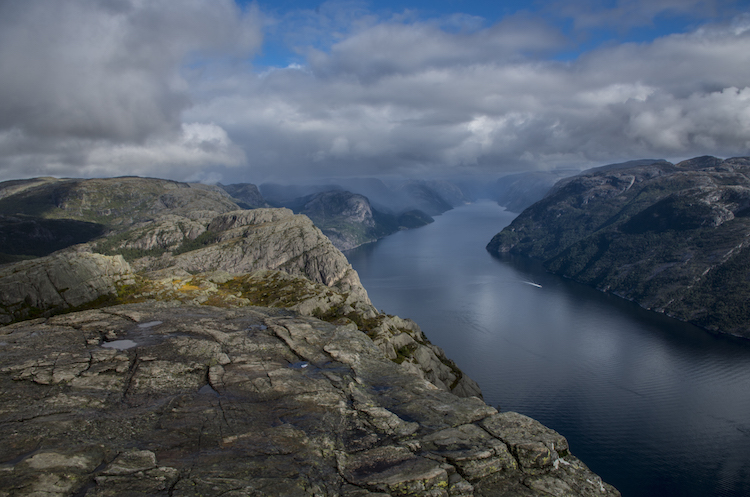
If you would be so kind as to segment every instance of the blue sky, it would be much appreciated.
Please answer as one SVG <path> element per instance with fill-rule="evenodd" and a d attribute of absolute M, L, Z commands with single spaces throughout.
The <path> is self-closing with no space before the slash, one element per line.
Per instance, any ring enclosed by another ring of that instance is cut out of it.
<path fill-rule="evenodd" d="M 532 2 L 411 1 L 407 2 L 191 0 L 78 0 L 74 2 L 29 1 L 0 3 L 0 180 L 41 175 L 90 177 L 135 174 L 196 181 L 249 182 L 320 177 L 393 175 L 420 177 L 462 174 L 499 174 L 527 170 L 588 167 L 640 158 L 684 159 L 699 155 L 750 156 L 750 9 L 748 0 L 543 0 Z"/>
<path fill-rule="evenodd" d="M 464 1 L 460 0 L 410 1 L 350 1 L 332 2 L 309 1 L 253 2 L 244 0 L 237 3 L 244 8 L 256 6 L 279 23 L 268 31 L 263 52 L 253 60 L 257 66 L 281 66 L 304 63 L 304 58 L 294 51 L 295 46 L 289 43 L 288 32 L 294 29 L 301 12 L 314 13 L 321 17 L 330 16 L 331 12 L 358 12 L 363 16 L 374 16 L 379 23 L 402 17 L 402 22 L 427 21 L 444 23 L 444 29 L 450 29 L 451 18 L 462 16 L 470 18 L 473 29 L 486 28 L 508 17 L 517 16 L 533 16 L 549 24 L 550 28 L 559 30 L 565 34 L 568 42 L 553 53 L 552 57 L 563 60 L 572 59 L 601 45 L 630 42 L 649 42 L 666 35 L 686 32 L 706 22 L 726 20 L 748 9 L 750 2 L 703 2 L 687 1 L 647 2 L 652 8 L 640 9 L 637 1 L 595 1 L 571 2 L 543 0 L 534 1 Z M 320 48 L 326 48 L 327 39 L 317 39 Z M 344 33 L 355 27 L 350 26 L 336 26 Z"/>

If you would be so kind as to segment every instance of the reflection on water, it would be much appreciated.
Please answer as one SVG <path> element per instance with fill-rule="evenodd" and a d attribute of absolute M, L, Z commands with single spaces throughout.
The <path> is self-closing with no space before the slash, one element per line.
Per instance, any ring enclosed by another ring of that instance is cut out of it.
<path fill-rule="evenodd" d="M 346 253 L 377 308 L 417 321 L 430 339 L 480 384 L 487 403 L 533 416 L 568 437 L 573 452 L 626 496 L 750 496 L 750 344 L 743 340 L 713 336 L 699 329 L 642 309 L 634 304 L 544 272 L 538 263 L 521 258 L 493 258 L 483 249 L 495 233 L 515 217 L 488 201 L 449 211 L 428 226 L 400 233 Z"/>

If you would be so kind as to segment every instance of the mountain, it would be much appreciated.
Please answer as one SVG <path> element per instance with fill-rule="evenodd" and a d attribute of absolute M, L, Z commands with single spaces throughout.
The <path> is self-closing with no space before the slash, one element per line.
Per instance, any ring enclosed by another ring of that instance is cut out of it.
<path fill-rule="evenodd" d="M 217 184 L 217 186 L 227 192 L 237 202 L 240 207 L 248 209 L 264 207 L 271 207 L 264 199 L 256 185 L 248 183 L 242 183 L 227 185 Z"/>
<path fill-rule="evenodd" d="M 430 216 L 420 211 L 409 211 L 396 215 L 381 212 L 373 208 L 365 196 L 345 191 L 335 190 L 300 198 L 287 204 L 294 212 L 306 215 L 314 222 L 339 250 L 348 250 L 369 242 L 375 241 L 402 229 L 410 229 L 425 225 L 434 221 Z"/>
<path fill-rule="evenodd" d="M 571 454 L 565 437 L 515 412 L 500 412 L 482 402 L 479 387 L 427 339 L 416 323 L 376 311 L 349 262 L 308 218 L 285 209 L 232 210 L 233 202 L 214 188 L 130 178 L 111 180 L 34 180 L 7 186 L 4 206 L 25 204 L 12 197 L 33 198 L 29 214 L 44 219 L 96 219 L 109 233 L 45 256 L 0 267 L 0 340 L 0 438 L 0 489 L 9 495 L 347 495 L 542 495 L 551 490 L 568 495 L 620 495 Z"/>
<path fill-rule="evenodd" d="M 376 178 L 340 178 L 323 184 L 298 185 L 294 184 L 286 185 L 267 183 L 260 185 L 260 190 L 265 198 L 271 205 L 279 207 L 289 207 L 300 199 L 324 192 L 337 191 L 346 191 L 365 196 L 376 209 L 382 212 L 396 215 L 409 211 L 420 210 L 430 215 L 438 215 L 454 207 L 467 203 L 469 200 L 455 181 L 437 180 L 405 180 L 386 182 Z"/>
<path fill-rule="evenodd" d="M 499 205 L 505 207 L 508 211 L 519 213 L 544 197 L 558 180 L 578 173 L 578 171 L 568 170 L 557 170 L 553 171 L 534 171 L 508 175 L 496 180 L 491 196 Z"/>
<path fill-rule="evenodd" d="M 181 183 L 167 180 L 132 177 L 101 179 L 72 179 L 38 178 L 26 180 L 0 182 L 0 262 L 9 262 L 46 255 L 71 245 L 90 241 L 106 233 L 110 235 L 139 223 L 148 222 L 167 214 L 179 215 L 190 220 L 210 218 L 220 213 L 241 209 L 223 189 L 207 185 Z"/>
<path fill-rule="evenodd" d="M 507 253 L 532 257 L 542 261 L 548 270 L 637 302 L 642 306 L 715 331 L 750 337 L 750 309 L 746 304 L 750 291 L 750 158 L 719 159 L 712 157 L 699 157 L 675 164 L 664 161 L 645 161 L 607 166 L 562 180 L 544 198 L 527 209 L 489 243 L 486 249 L 495 254 Z"/>

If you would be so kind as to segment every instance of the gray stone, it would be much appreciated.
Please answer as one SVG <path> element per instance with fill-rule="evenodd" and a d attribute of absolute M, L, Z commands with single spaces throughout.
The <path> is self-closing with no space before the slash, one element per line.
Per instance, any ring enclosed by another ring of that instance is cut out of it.
<path fill-rule="evenodd" d="M 523 419 L 516 427 L 517 415 L 500 414 L 477 398 L 461 398 L 442 390 L 386 358 L 375 343 L 351 323 L 336 325 L 278 309 L 256 307 L 225 308 L 153 301 L 73 313 L 0 327 L 5 347 L 0 348 L 0 385 L 5 397 L 0 409 L 0 487 L 16 496 L 40 494 L 104 496 L 171 493 L 182 495 L 418 495 L 443 496 L 498 495 L 520 488 L 535 496 L 545 489 L 571 488 L 574 495 L 619 495 L 572 456 L 560 457 L 558 463 L 529 470 L 515 459 L 510 443 L 559 441 L 554 435 Z M 132 340 L 136 346 L 123 350 L 102 348 L 106 340 Z M 39 439 L 44 441 L 44 450 L 37 449 Z"/>

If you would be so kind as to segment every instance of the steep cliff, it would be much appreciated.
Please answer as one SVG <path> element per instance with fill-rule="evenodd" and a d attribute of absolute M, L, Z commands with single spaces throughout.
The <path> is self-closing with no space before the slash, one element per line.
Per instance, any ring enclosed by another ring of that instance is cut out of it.
<path fill-rule="evenodd" d="M 616 165 L 594 170 L 559 182 L 547 196 L 526 210 L 490 242 L 487 248 L 493 254 L 509 253 L 529 256 L 543 261 L 548 270 L 637 302 L 643 306 L 712 330 L 750 337 L 750 311 L 745 304 L 750 294 L 750 158 L 723 159 L 699 157 L 675 165 L 664 161 Z"/>
<path fill-rule="evenodd" d="M 232 309 L 150 301 L 39 319 L 0 328 L 0 387 L 5 395 L 0 407 L 0 494 L 17 496 L 48 495 L 68 496 L 173 495 L 342 496 L 393 495 L 439 496 L 560 495 L 620 495 L 570 454 L 565 438 L 522 415 L 510 412 L 499 413 L 476 398 L 462 399 L 444 391 L 384 358 L 380 349 L 351 323 L 336 325 L 268 308 Z"/>

